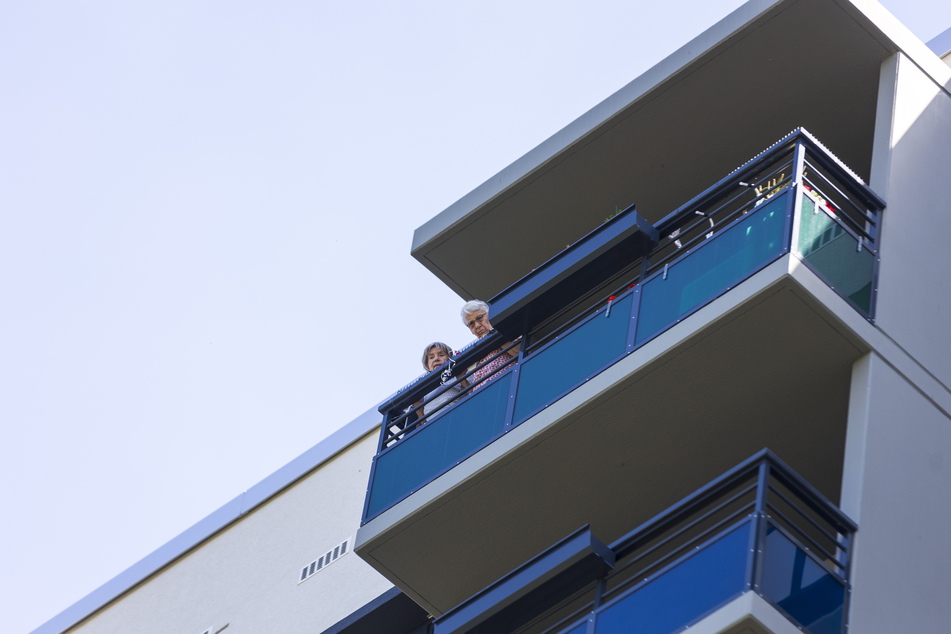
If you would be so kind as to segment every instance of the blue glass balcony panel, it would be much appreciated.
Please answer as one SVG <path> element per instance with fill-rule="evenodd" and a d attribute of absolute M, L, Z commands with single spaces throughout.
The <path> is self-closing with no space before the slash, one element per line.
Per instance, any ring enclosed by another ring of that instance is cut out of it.
<path fill-rule="evenodd" d="M 377 457 L 367 508 L 367 517 L 373 517 L 430 481 L 501 435 L 513 373 L 507 372 L 486 385 L 469 398 L 423 426 L 394 446 Z"/>
<path fill-rule="evenodd" d="M 659 274 L 645 282 L 641 288 L 642 295 L 637 327 L 636 344 L 640 345 L 677 321 L 718 296 L 785 252 L 787 192 L 774 197 L 731 227 L 700 245 L 696 250 L 669 266 L 666 276 Z"/>
<path fill-rule="evenodd" d="M 560 339 L 522 363 L 515 405 L 514 422 L 520 422 L 550 402 L 565 394 L 591 376 L 625 354 L 627 337 L 630 325 L 633 295 L 629 294 L 613 303 L 609 317 L 603 311 L 594 314 L 578 327 L 564 335 Z"/>
<path fill-rule="evenodd" d="M 846 593 L 844 585 L 783 534 L 773 527 L 769 527 L 766 542 L 761 590 L 764 595 L 791 616 L 811 634 L 840 634 L 844 628 L 844 605 Z"/>
<path fill-rule="evenodd" d="M 750 522 L 743 524 L 697 552 L 652 581 L 597 613 L 596 634 L 669 634 L 695 622 L 707 614 L 741 594 L 746 589 L 745 584 L 750 541 Z"/>
<path fill-rule="evenodd" d="M 866 317 L 870 316 L 871 309 L 873 276 L 875 267 L 875 255 L 865 248 L 859 248 L 857 239 L 823 209 L 810 194 L 802 193 L 799 227 L 798 254 L 841 295 L 848 298 Z"/>

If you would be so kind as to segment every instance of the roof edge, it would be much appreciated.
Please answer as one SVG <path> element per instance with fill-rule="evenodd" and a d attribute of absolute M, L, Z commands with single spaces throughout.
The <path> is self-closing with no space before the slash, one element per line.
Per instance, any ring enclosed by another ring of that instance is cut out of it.
<path fill-rule="evenodd" d="M 261 481 L 223 505 L 198 522 L 35 629 L 30 634 L 58 634 L 76 625 L 135 587 L 299 480 L 380 426 L 380 415 L 374 407 L 339 429 Z"/>
<path fill-rule="evenodd" d="M 940 58 L 943 58 L 951 52 L 951 27 L 950 27 L 927 42 L 927 46 Z"/>

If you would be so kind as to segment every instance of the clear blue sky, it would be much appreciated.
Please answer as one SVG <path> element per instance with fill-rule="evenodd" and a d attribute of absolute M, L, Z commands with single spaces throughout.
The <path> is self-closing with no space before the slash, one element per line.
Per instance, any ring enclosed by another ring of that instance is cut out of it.
<path fill-rule="evenodd" d="M 0 421 L 0 482 L 4 513 L 0 528 L 0 631 L 21 633 L 39 625 L 298 455 L 420 373 L 419 351 L 434 338 L 460 347 L 471 338 L 456 316 L 460 300 L 409 256 L 412 230 L 741 4 L 738 0 L 672 2 L 546 1 L 423 2 L 229 1 L 56 2 L 7 2 L 0 10 Z M 951 2 L 887 0 L 884 5 L 925 41 L 951 25 Z"/>

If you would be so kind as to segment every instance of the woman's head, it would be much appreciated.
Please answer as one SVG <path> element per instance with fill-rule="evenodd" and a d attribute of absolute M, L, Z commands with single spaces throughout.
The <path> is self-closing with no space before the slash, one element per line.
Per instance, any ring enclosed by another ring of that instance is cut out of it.
<path fill-rule="evenodd" d="M 462 307 L 461 314 L 463 322 L 477 338 L 482 338 L 489 332 L 494 329 L 489 321 L 489 306 L 484 302 L 480 300 L 471 300 Z"/>
<path fill-rule="evenodd" d="M 422 362 L 423 366 L 426 371 L 431 371 L 439 367 L 448 361 L 452 356 L 452 350 L 447 344 L 440 342 L 433 342 L 425 347 L 422 356 Z"/>

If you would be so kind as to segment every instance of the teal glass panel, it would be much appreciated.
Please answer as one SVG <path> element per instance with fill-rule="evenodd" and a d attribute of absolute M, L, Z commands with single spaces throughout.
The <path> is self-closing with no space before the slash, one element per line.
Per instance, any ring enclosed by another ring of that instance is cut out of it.
<path fill-rule="evenodd" d="M 688 255 L 670 265 L 666 276 L 656 275 L 641 286 L 642 295 L 637 327 L 636 343 L 640 344 L 672 325 L 679 319 L 714 299 L 729 288 L 775 259 L 784 252 L 786 207 L 789 193 L 785 192 L 771 199 L 749 213 L 738 223 L 707 240 Z"/>
<path fill-rule="evenodd" d="M 649 583 L 637 589 L 617 602 L 610 605 L 597 615 L 595 633 L 600 634 L 670 634 L 696 622 L 704 616 L 745 592 L 750 523 L 746 522 Z"/>
<path fill-rule="evenodd" d="M 875 256 L 865 248 L 858 250 L 858 241 L 850 234 L 832 217 L 819 207 L 814 199 L 808 194 L 803 194 L 800 208 L 798 254 L 841 295 L 848 297 L 865 316 L 871 316 L 872 284 L 875 261 Z"/>
<path fill-rule="evenodd" d="M 519 422 L 540 408 L 561 396 L 625 353 L 633 296 L 629 295 L 614 302 L 607 318 L 603 312 L 594 315 L 581 325 L 521 364 L 513 422 Z"/>
<path fill-rule="evenodd" d="M 766 539 L 761 588 L 763 595 L 782 608 L 811 634 L 841 634 L 844 630 L 844 617 L 845 586 L 779 531 L 770 526 Z"/>
<path fill-rule="evenodd" d="M 367 504 L 367 521 L 467 457 L 502 433 L 512 377 L 512 372 L 507 372 L 478 391 L 469 399 L 460 403 L 428 423 L 387 451 L 378 456 Z"/>

